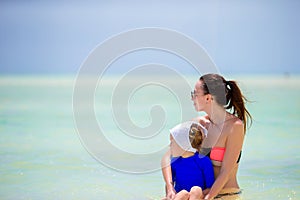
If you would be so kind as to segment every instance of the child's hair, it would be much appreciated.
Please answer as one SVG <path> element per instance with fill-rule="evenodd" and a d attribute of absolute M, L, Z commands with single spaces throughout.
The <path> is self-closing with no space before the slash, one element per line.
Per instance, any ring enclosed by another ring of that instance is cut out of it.
<path fill-rule="evenodd" d="M 189 137 L 191 145 L 191 146 L 199 151 L 200 151 L 201 146 L 204 139 L 205 135 L 203 132 L 202 127 L 201 128 L 198 124 L 194 123 L 191 126 L 189 133 Z"/>

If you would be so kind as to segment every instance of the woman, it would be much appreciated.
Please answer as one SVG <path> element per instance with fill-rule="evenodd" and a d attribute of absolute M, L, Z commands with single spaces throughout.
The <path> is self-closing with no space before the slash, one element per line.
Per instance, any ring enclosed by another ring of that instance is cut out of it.
<path fill-rule="evenodd" d="M 205 195 L 204 199 L 211 199 L 218 197 L 236 199 L 238 198 L 238 194 L 241 192 L 236 177 L 238 169 L 238 165 L 242 150 L 243 143 L 246 130 L 246 126 L 249 118 L 251 121 L 251 116 L 245 107 L 245 99 L 235 81 L 227 81 L 221 76 L 217 74 L 205 74 L 196 82 L 194 90 L 191 94 L 191 96 L 196 112 L 204 111 L 207 115 L 197 118 L 197 121 L 204 125 L 208 130 L 208 136 L 203 142 L 201 153 L 209 155 L 214 167 L 214 174 L 216 179 L 210 191 Z M 163 174 L 166 185 L 167 198 L 173 199 L 176 193 L 172 184 L 172 180 L 171 169 L 165 164 L 168 162 L 169 154 L 168 152 L 162 160 Z"/>

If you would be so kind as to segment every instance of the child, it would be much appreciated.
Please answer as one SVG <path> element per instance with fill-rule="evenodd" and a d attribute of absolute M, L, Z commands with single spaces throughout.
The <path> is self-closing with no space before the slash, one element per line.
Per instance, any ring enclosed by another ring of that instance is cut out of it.
<path fill-rule="evenodd" d="M 214 173 L 212 164 L 209 158 L 205 156 L 198 153 L 201 147 L 202 142 L 208 131 L 200 124 L 196 122 L 189 121 L 184 123 L 183 123 L 176 126 L 170 130 L 170 142 L 171 160 L 172 178 L 174 187 L 176 191 L 175 200 L 187 200 L 198 199 L 203 198 L 203 194 L 202 190 L 206 190 L 210 188 L 213 184 L 214 180 Z"/>

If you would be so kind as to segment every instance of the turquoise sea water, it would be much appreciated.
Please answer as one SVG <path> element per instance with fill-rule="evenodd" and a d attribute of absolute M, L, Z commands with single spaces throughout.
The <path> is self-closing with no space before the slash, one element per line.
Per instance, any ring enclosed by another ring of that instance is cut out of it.
<path fill-rule="evenodd" d="M 121 172 L 104 165 L 93 157 L 85 148 L 77 132 L 73 114 L 72 96 L 75 77 L 69 76 L 0 76 L 0 85 L 0 199 L 133 199 L 160 199 L 164 193 L 163 179 L 159 170 L 149 173 L 134 174 Z M 265 76 L 261 75 L 241 76 L 226 76 L 231 79 L 236 79 L 240 84 L 245 95 L 253 102 L 247 105 L 254 118 L 252 126 L 247 133 L 243 149 L 243 153 L 238 175 L 239 183 L 243 191 L 243 199 L 300 199 L 300 144 L 299 136 L 300 128 L 300 76 Z M 160 132 L 156 136 L 140 139 L 126 136 L 116 124 L 122 119 L 112 116 L 112 106 L 121 110 L 119 103 L 112 103 L 109 97 L 114 93 L 119 77 L 107 77 L 102 86 L 95 89 L 95 115 L 98 121 L 103 127 L 104 133 L 110 142 L 119 148 L 132 153 L 142 153 L 146 154 L 167 147 L 169 138 L 167 129 L 176 124 L 180 119 L 182 109 L 190 109 L 191 118 L 196 115 L 191 102 L 190 107 L 179 108 L 178 99 L 169 91 L 167 86 L 150 84 L 135 88 L 127 101 L 129 113 L 132 121 L 138 126 L 145 127 L 151 123 L 151 106 L 163 104 L 166 122 Z M 120 155 L 117 168 L 122 169 L 129 162 Z M 191 87 L 198 77 L 188 77 Z M 160 158 L 155 158 L 149 162 L 155 162 L 159 164 Z M 104 153 L 110 156 L 110 150 L 106 149 Z M 189 100 L 190 91 L 185 91 Z"/>

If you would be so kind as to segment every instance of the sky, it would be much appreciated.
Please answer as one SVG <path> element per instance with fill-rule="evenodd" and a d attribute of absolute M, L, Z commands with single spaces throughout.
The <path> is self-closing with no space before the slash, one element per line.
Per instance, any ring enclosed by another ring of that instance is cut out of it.
<path fill-rule="evenodd" d="M 115 1 L 32 1 L 0 1 L 0 74 L 76 74 L 83 62 L 95 47 L 114 35 L 132 29 L 148 27 L 156 27 L 174 30 L 186 35 L 196 41 L 204 48 L 215 63 L 220 71 L 226 73 L 287 73 L 292 74 L 300 72 L 300 61 L 299 57 L 300 43 L 300 1 L 293 0 L 269 1 L 254 0 L 250 1 L 206 1 L 200 0 L 180 1 L 176 0 L 170 1 Z M 131 61 L 135 59 L 143 60 L 143 56 L 132 56 Z M 116 73 L 120 72 L 120 67 L 115 67 L 111 70 Z M 156 57 L 156 62 L 165 57 L 163 54 Z M 145 62 L 149 62 L 147 56 L 148 52 L 144 52 Z"/>

